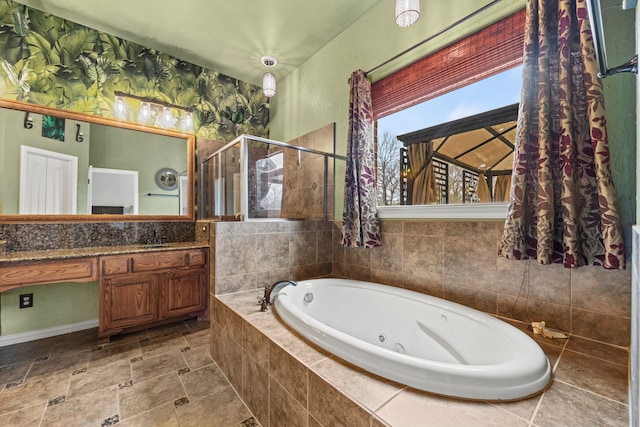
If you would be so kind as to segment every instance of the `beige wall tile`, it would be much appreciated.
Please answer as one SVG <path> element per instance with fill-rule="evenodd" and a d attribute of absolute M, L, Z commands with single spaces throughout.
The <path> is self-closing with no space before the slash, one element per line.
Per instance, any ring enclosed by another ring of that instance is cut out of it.
<path fill-rule="evenodd" d="M 290 235 L 289 244 L 290 261 L 289 266 L 296 266 L 313 264 L 317 262 L 317 234 L 316 230 L 311 232 L 295 232 Z"/>
<path fill-rule="evenodd" d="M 269 378 L 268 371 L 261 368 L 256 361 L 245 352 L 243 352 L 242 363 L 242 399 L 249 409 L 258 420 L 268 420 L 269 392 Z"/>
<path fill-rule="evenodd" d="M 273 380 L 277 381 L 286 391 L 302 405 L 306 407 L 308 384 L 308 379 L 307 368 L 305 364 L 296 359 L 278 345 L 272 342 L 270 345 L 269 361 L 270 365 L 270 374 Z"/>
<path fill-rule="evenodd" d="M 262 423 L 263 425 L 289 427 L 294 427 L 307 426 L 307 420 L 308 414 L 306 408 L 306 402 L 302 404 L 287 392 L 279 383 L 272 378 L 270 380 L 269 424 Z"/>
<path fill-rule="evenodd" d="M 258 273 L 289 267 L 290 259 L 290 253 L 289 236 L 285 233 L 272 233 L 268 234 L 257 234 L 256 265 L 256 269 Z"/>
<path fill-rule="evenodd" d="M 254 289 L 258 288 L 257 280 L 259 276 L 257 273 L 251 273 L 247 274 L 243 274 L 224 276 L 217 276 L 215 280 L 215 286 L 214 290 L 216 295 L 231 293 Z"/>
<path fill-rule="evenodd" d="M 241 274 L 256 273 L 256 261 L 257 239 L 256 234 L 240 234 L 238 235 L 217 236 L 216 241 L 216 249 L 215 272 L 216 278 Z"/>
<path fill-rule="evenodd" d="M 618 316 L 631 317 L 631 269 L 623 270 L 606 270 L 598 266 L 584 266 L 571 271 L 571 287 L 572 303 L 574 307 L 578 308 Z"/>
<path fill-rule="evenodd" d="M 630 318 L 610 315 L 574 308 L 572 311 L 572 332 L 577 335 L 616 345 L 627 346 L 630 344 L 630 331 L 631 323 Z"/>
<path fill-rule="evenodd" d="M 497 293 L 480 289 L 454 285 L 444 285 L 444 295 L 445 299 L 459 303 L 472 308 L 492 314 L 497 314 Z"/>
<path fill-rule="evenodd" d="M 383 233 L 382 238 L 384 243 L 382 247 L 370 249 L 371 255 L 370 261 L 372 268 L 394 272 L 399 276 L 401 275 L 403 264 L 403 235 L 399 233 Z"/>
<path fill-rule="evenodd" d="M 403 238 L 402 257 L 402 272 L 405 277 L 409 276 L 414 277 L 423 277 L 431 283 L 442 278 L 444 262 L 444 243 L 442 238 L 437 236 L 409 235 L 405 234 Z"/>
<path fill-rule="evenodd" d="M 495 240 L 486 240 L 486 236 L 494 234 L 485 232 L 478 235 L 468 234 L 464 237 L 451 237 L 447 235 L 444 239 L 444 279 L 446 285 L 457 285 L 497 291 L 497 253 Z M 458 230 L 466 230 L 469 228 L 461 226 Z M 473 231 L 473 226 L 468 229 Z"/>
<path fill-rule="evenodd" d="M 267 337 L 248 322 L 243 322 L 242 332 L 243 330 L 243 337 L 242 346 L 245 352 L 251 356 L 262 369 L 268 369 L 269 365 L 269 345 L 271 341 Z"/>
<path fill-rule="evenodd" d="M 530 297 L 537 300 L 547 302 L 568 306 L 571 304 L 571 270 L 559 264 L 543 265 L 533 261 L 529 263 L 529 273 L 530 287 L 528 291 Z"/>
<path fill-rule="evenodd" d="M 498 296 L 498 315 L 505 317 L 522 321 L 528 323 L 535 321 L 545 321 L 547 327 L 566 332 L 571 332 L 571 311 L 570 307 L 556 304 L 548 303 L 526 298 L 526 295 L 520 298 L 502 294 Z"/>
<path fill-rule="evenodd" d="M 309 413 L 322 424 L 328 426 L 365 426 L 370 425 L 371 416 L 365 409 L 355 403 L 330 385 L 315 373 L 309 371 Z"/>

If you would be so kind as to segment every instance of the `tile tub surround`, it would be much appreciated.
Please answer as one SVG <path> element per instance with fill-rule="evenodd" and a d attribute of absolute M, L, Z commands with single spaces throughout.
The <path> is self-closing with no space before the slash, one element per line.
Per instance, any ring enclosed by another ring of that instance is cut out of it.
<path fill-rule="evenodd" d="M 297 280 L 330 275 L 332 268 L 331 242 L 332 238 L 332 223 L 320 220 L 284 221 L 265 221 L 229 222 L 209 222 L 210 264 L 211 268 L 210 289 L 216 294 L 263 288 L 279 280 L 291 279 Z M 199 221 L 198 226 L 201 231 L 203 222 Z"/>
<path fill-rule="evenodd" d="M 345 249 L 340 246 L 341 226 L 340 222 L 334 222 L 332 251 L 333 261 L 332 275 L 381 283 L 410 289 L 460 303 L 494 315 L 526 322 L 545 320 L 548 327 L 598 341 L 627 347 L 630 342 L 631 294 L 631 265 L 625 270 L 606 270 L 598 266 L 585 266 L 575 269 L 567 269 L 559 265 L 538 265 L 535 260 L 517 261 L 498 257 L 497 252 L 503 229 L 504 221 L 437 221 L 381 220 L 383 247 L 371 249 Z"/>
<path fill-rule="evenodd" d="M 628 349 L 576 337 L 565 340 L 549 340 L 534 336 L 554 365 L 554 378 L 551 386 L 540 395 L 516 402 L 496 403 L 457 400 L 415 390 L 368 373 L 312 345 L 285 326 L 272 311 L 260 313 L 256 302 L 261 292 L 254 290 L 211 297 L 211 355 L 260 424 L 271 427 L 287 425 L 306 426 L 413 426 L 417 425 L 522 426 L 564 425 L 571 426 L 599 425 L 628 426 L 627 386 Z M 513 322 L 517 326 L 527 330 L 525 323 Z"/>
<path fill-rule="evenodd" d="M 0 224 L 0 240 L 6 240 L 5 251 L 10 252 L 34 251 L 66 248 L 70 249 L 92 247 L 121 246 L 147 243 L 154 235 L 154 231 L 165 242 L 190 242 L 195 240 L 195 222 L 101 222 L 99 223 L 24 223 L 16 224 L 8 223 Z"/>

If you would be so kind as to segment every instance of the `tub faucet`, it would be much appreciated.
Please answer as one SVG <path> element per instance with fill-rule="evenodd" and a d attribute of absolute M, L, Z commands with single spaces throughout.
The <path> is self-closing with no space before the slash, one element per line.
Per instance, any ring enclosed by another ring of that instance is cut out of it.
<path fill-rule="evenodd" d="M 285 281 L 280 281 L 273 283 L 275 284 L 265 286 L 265 290 L 264 295 L 258 302 L 261 306 L 260 311 L 263 312 L 268 311 L 268 308 L 271 303 L 271 294 L 273 290 L 281 288 L 287 285 L 297 286 L 297 282 L 290 280 L 283 280 Z"/>

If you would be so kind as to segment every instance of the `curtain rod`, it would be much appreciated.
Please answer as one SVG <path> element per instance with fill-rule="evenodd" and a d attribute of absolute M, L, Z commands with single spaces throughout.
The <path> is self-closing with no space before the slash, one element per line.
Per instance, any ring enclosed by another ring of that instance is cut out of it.
<path fill-rule="evenodd" d="M 423 40 L 396 55 L 373 68 L 365 73 L 367 75 L 386 65 L 395 60 L 408 53 L 427 42 L 465 22 L 470 19 L 493 6 L 502 0 L 494 0 L 489 3 L 457 21 L 442 29 Z"/>

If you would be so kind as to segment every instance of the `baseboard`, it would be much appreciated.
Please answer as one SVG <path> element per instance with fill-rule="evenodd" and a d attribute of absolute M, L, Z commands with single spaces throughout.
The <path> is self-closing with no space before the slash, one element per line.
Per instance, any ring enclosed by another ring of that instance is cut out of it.
<path fill-rule="evenodd" d="M 31 341 L 83 330 L 98 327 L 98 319 L 85 321 L 32 331 L 7 335 L 5 336 L 0 336 L 0 347 Z"/>

